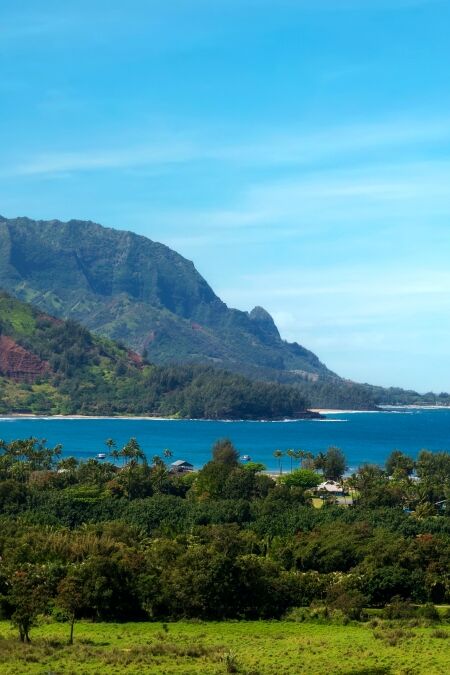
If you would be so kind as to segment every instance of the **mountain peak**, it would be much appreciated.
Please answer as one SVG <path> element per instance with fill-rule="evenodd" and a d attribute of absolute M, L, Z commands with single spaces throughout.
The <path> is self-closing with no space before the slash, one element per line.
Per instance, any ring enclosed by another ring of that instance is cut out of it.
<path fill-rule="evenodd" d="M 272 317 L 269 312 L 260 306 L 255 306 L 249 314 L 250 319 L 258 325 L 266 334 L 271 335 L 276 338 L 280 340 L 280 335 L 278 330 Z"/>
<path fill-rule="evenodd" d="M 89 221 L 71 220 L 67 222 L 17 218 L 0 220 L 0 286 L 20 299 L 30 302 L 48 314 L 76 320 L 94 332 L 119 341 L 138 352 L 145 352 L 154 363 L 205 363 L 268 379 L 292 379 L 297 372 L 327 377 L 331 374 L 315 355 L 303 348 L 283 341 L 270 314 L 258 305 L 250 313 L 230 308 L 220 299 L 190 261 L 168 247 L 125 229 L 115 230 Z"/>

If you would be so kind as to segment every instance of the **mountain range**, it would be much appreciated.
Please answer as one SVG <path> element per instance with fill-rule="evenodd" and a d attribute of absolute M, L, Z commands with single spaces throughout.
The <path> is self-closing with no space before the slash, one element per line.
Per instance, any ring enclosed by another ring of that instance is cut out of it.
<path fill-rule="evenodd" d="M 105 228 L 90 222 L 35 221 L 24 218 L 9 220 L 0 217 L 0 286 L 17 297 L 55 316 L 77 320 L 91 330 L 115 340 L 121 341 L 140 353 L 147 352 L 151 361 L 156 363 L 189 362 L 208 362 L 228 369 L 284 372 L 311 379 L 333 375 L 313 353 L 295 343 L 290 344 L 282 340 L 271 316 L 261 306 L 247 312 L 228 308 L 199 274 L 192 263 L 166 246 L 130 232 Z"/>
<path fill-rule="evenodd" d="M 338 407 L 371 408 L 380 403 L 409 403 L 421 398 L 415 393 L 361 385 L 341 378 L 326 367 L 317 356 L 303 346 L 283 340 L 270 314 L 261 307 L 256 307 L 249 312 L 229 308 L 214 292 L 192 263 L 165 245 L 128 231 L 110 229 L 89 221 L 38 221 L 23 217 L 11 219 L 0 217 L 0 287 L 17 298 L 52 316 L 76 321 L 95 333 L 119 342 L 155 364 L 201 364 L 236 372 L 261 380 L 295 384 L 312 405 Z"/>
<path fill-rule="evenodd" d="M 54 318 L 0 291 L 0 414 L 21 413 L 54 414 L 177 416 L 183 418 L 240 419 L 312 417 L 316 415 L 306 410 L 306 403 L 298 389 L 288 385 L 256 382 L 236 373 L 231 373 L 205 366 L 190 365 L 158 366 L 149 363 L 138 354 L 112 341 L 93 334 L 76 322 Z"/>

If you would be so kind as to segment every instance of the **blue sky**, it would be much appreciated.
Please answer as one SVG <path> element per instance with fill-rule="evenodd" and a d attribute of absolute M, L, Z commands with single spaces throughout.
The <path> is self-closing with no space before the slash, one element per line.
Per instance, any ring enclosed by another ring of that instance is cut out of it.
<path fill-rule="evenodd" d="M 450 40 L 450 3 L 446 0 L 131 0 L 23 1 L 3 0 L 0 6 L 0 144 L 0 213 L 7 216 L 93 220 L 108 226 L 132 230 L 168 244 L 193 261 L 218 294 L 230 305 L 246 310 L 261 304 L 273 314 L 284 337 L 310 347 L 337 373 L 360 381 L 438 391 L 450 389 Z"/>

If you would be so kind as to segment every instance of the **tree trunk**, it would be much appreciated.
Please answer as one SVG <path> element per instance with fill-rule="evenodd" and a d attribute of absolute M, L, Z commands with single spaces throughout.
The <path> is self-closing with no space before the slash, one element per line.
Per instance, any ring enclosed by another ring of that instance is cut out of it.
<path fill-rule="evenodd" d="M 73 645 L 73 638 L 74 630 L 75 616 L 72 616 L 70 627 L 70 634 L 69 641 L 69 645 Z"/>

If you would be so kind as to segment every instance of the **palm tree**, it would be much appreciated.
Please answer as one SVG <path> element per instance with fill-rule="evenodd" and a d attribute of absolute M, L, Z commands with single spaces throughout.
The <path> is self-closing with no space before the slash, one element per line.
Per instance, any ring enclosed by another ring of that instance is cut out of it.
<path fill-rule="evenodd" d="M 326 457 L 325 453 L 321 452 L 320 452 L 316 455 L 314 463 L 316 469 L 320 470 L 323 472 L 326 462 Z"/>
<path fill-rule="evenodd" d="M 108 438 L 105 442 L 105 444 L 108 448 L 110 457 L 112 457 L 115 465 L 117 460 L 118 460 L 120 456 L 120 452 L 117 447 L 116 444 L 115 440 L 111 438 Z"/>
<path fill-rule="evenodd" d="M 273 454 L 273 456 L 277 459 L 278 459 L 279 466 L 279 470 L 280 476 L 282 473 L 282 458 L 284 455 L 284 454 L 280 449 L 276 449 Z"/>
<path fill-rule="evenodd" d="M 346 483 L 351 501 L 352 504 L 354 504 L 356 499 L 357 492 L 359 485 L 358 476 L 354 473 L 346 479 Z"/>
<path fill-rule="evenodd" d="M 314 457 L 313 453 L 312 453 L 308 451 L 304 452 L 302 464 L 303 468 L 310 469 L 314 469 L 315 462 L 314 461 Z"/>
<path fill-rule="evenodd" d="M 286 451 L 286 455 L 290 458 L 290 471 L 292 474 L 293 470 L 293 459 L 296 458 L 296 451 L 293 449 L 289 449 Z"/>
<path fill-rule="evenodd" d="M 128 479 L 128 499 L 131 499 L 132 487 L 140 460 L 145 465 L 147 464 L 147 460 L 145 454 L 136 439 L 133 436 L 118 453 L 118 456 L 122 457 L 126 463 L 125 468 L 122 470 L 127 473 Z"/>
<path fill-rule="evenodd" d="M 120 455 L 121 457 L 120 452 L 118 448 L 116 448 L 112 450 L 110 454 L 113 459 L 114 464 L 119 461 Z"/>
<path fill-rule="evenodd" d="M 77 468 L 79 463 L 77 459 L 73 457 L 68 457 L 60 460 L 57 464 L 57 468 L 61 471 L 70 473 L 74 473 Z"/>
<path fill-rule="evenodd" d="M 305 451 L 301 449 L 299 449 L 295 451 L 295 459 L 300 462 L 300 466 L 302 466 L 302 461 L 305 455 Z"/>
<path fill-rule="evenodd" d="M 167 448 L 163 450 L 164 459 L 165 457 L 167 460 L 171 458 L 173 455 L 172 451 L 169 449 Z"/>
<path fill-rule="evenodd" d="M 152 459 L 152 464 L 154 468 L 160 468 L 165 465 L 163 461 L 159 455 L 154 455 Z"/>
<path fill-rule="evenodd" d="M 135 460 L 136 463 L 140 461 L 140 460 L 144 463 L 146 463 L 146 458 L 145 454 L 138 443 L 136 438 L 132 437 L 127 443 L 119 452 L 119 456 L 120 456 L 127 460 L 127 463 L 132 460 Z"/>

